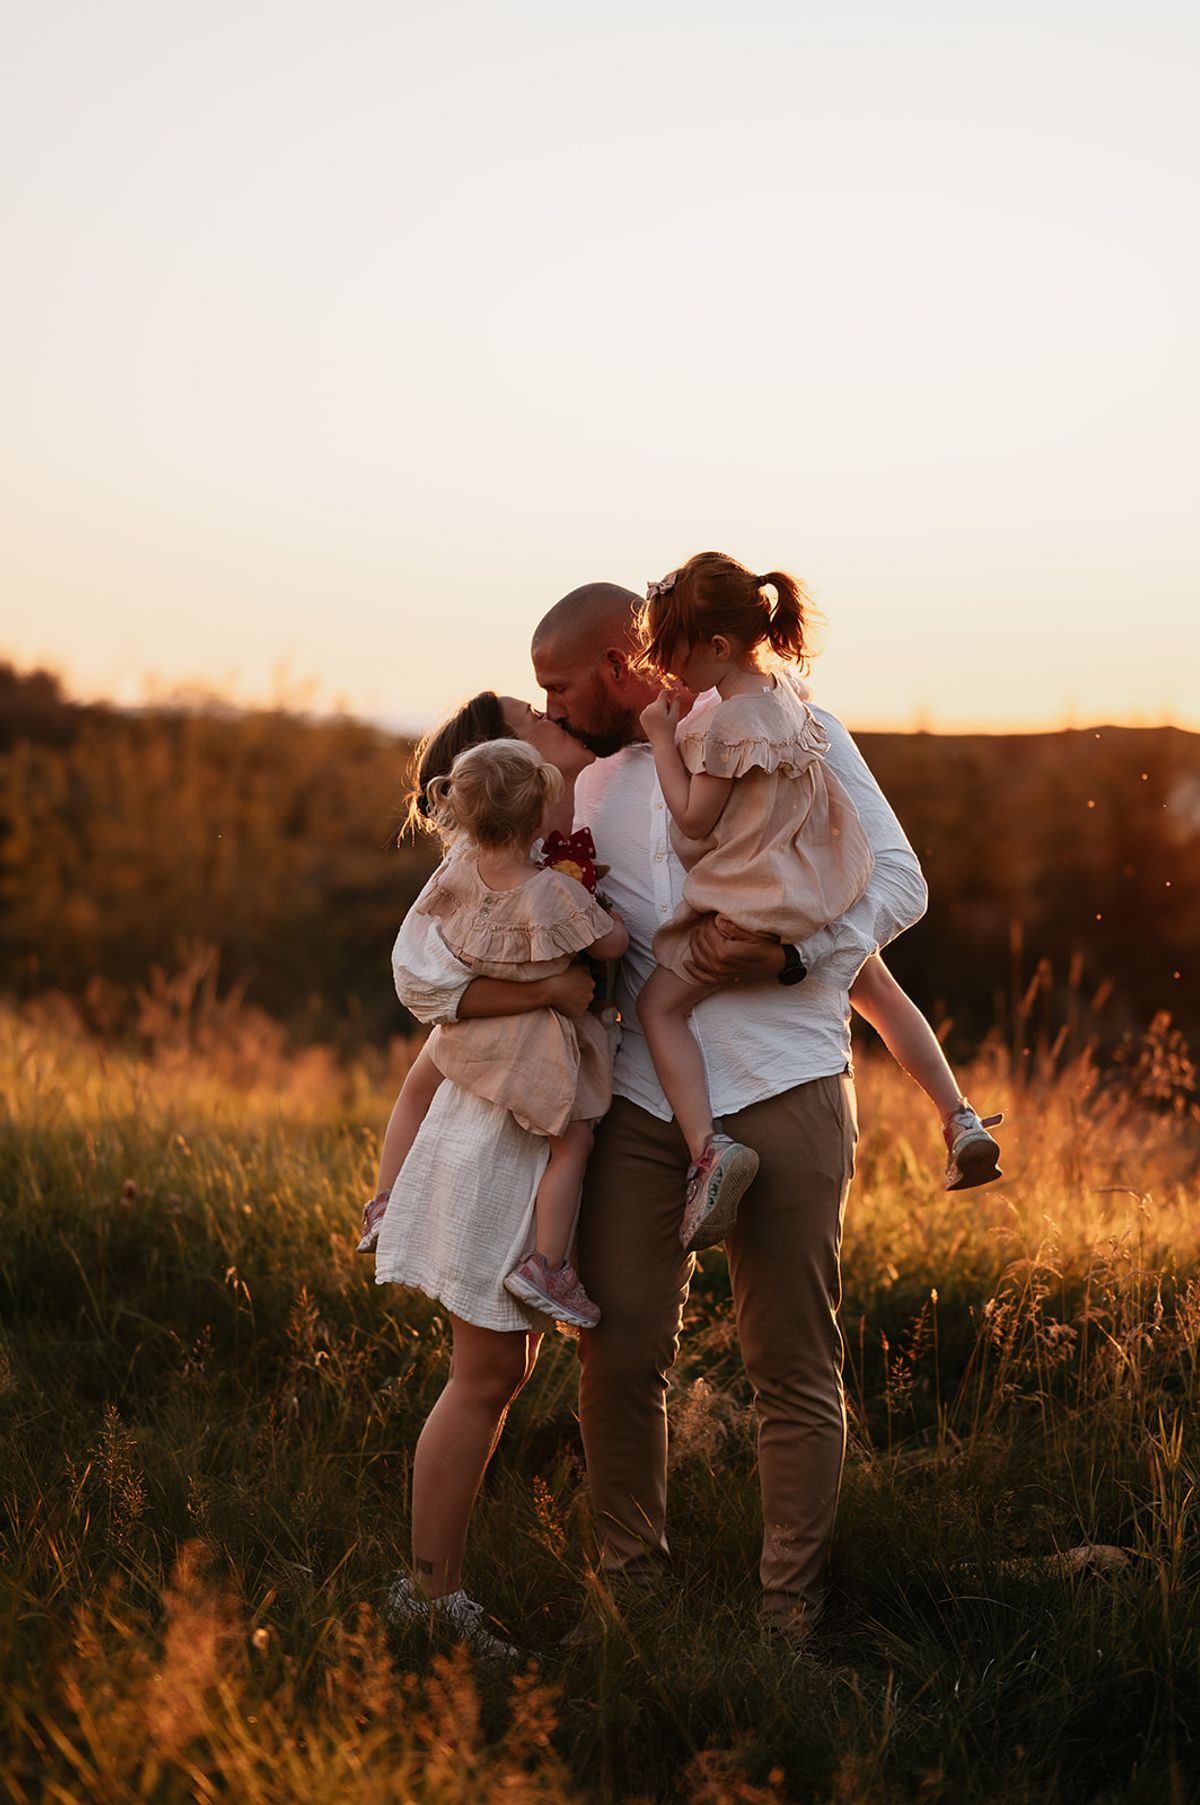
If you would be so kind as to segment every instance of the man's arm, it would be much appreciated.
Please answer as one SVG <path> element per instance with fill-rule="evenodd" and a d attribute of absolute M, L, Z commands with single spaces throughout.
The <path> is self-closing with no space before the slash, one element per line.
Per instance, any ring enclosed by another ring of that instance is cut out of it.
<path fill-rule="evenodd" d="M 928 891 L 918 860 L 895 815 L 846 728 L 823 709 L 813 709 L 829 736 L 828 766 L 845 787 L 855 805 L 875 857 L 874 869 L 863 894 L 837 921 L 820 929 L 797 948 L 809 970 L 820 963 L 826 972 L 835 969 L 848 986 L 869 957 L 922 917 L 928 904 Z"/>
<path fill-rule="evenodd" d="M 849 733 L 837 719 L 823 710 L 814 710 L 829 735 L 828 765 L 854 801 L 876 861 L 864 894 L 835 922 L 818 930 L 796 949 L 809 971 L 820 964 L 823 975 L 837 976 L 849 988 L 865 961 L 923 915 L 929 895 L 915 853 Z M 690 965 L 698 978 L 706 982 L 748 981 L 778 978 L 785 958 L 778 942 L 744 935 L 730 922 L 719 916 L 706 918 L 693 933 Z"/>

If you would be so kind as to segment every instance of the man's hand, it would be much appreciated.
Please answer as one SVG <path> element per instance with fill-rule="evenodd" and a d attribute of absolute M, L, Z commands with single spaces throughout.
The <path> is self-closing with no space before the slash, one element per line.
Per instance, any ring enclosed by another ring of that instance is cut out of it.
<path fill-rule="evenodd" d="M 581 1017 L 587 1010 L 593 999 L 595 985 L 591 971 L 583 963 L 573 963 L 566 971 L 542 981 L 545 992 L 545 1005 L 572 1019 Z"/>
<path fill-rule="evenodd" d="M 684 961 L 688 971 L 699 982 L 706 984 L 725 984 L 737 981 L 757 981 L 777 979 L 785 964 L 782 944 L 776 939 L 747 932 L 726 916 L 719 914 L 704 918 L 691 933 L 689 957 Z"/>
<path fill-rule="evenodd" d="M 663 740 L 673 746 L 676 728 L 686 712 L 683 693 L 676 689 L 663 689 L 656 698 L 640 715 L 641 724 L 651 745 Z"/>

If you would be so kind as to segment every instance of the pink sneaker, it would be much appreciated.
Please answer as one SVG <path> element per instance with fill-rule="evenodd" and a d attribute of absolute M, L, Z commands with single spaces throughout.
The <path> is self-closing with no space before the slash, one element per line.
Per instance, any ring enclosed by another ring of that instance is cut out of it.
<path fill-rule="evenodd" d="M 735 1224 L 739 1202 L 758 1171 L 759 1159 L 755 1151 L 718 1132 L 710 1136 L 700 1160 L 689 1167 L 684 1214 L 680 1229 L 680 1240 L 686 1251 L 695 1252 L 712 1246 L 724 1239 Z"/>
<path fill-rule="evenodd" d="M 375 1252 L 381 1226 L 390 1198 L 390 1189 L 378 1193 L 364 1205 L 361 1224 L 360 1238 L 355 1251 L 366 1256 Z"/>
<path fill-rule="evenodd" d="M 593 1328 L 600 1320 L 601 1312 L 588 1296 L 571 1265 L 565 1262 L 557 1271 L 550 1270 L 544 1255 L 534 1250 L 504 1280 L 505 1288 L 522 1302 L 562 1323 L 578 1328 Z"/>

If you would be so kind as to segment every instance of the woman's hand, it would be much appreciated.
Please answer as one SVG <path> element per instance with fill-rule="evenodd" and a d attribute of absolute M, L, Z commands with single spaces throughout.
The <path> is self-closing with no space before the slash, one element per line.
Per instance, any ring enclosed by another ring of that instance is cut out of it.
<path fill-rule="evenodd" d="M 685 712 L 683 696 L 680 691 L 664 689 L 640 715 L 641 724 L 651 744 L 664 740 L 673 746 L 676 729 Z"/>
<path fill-rule="evenodd" d="M 592 974 L 584 963 L 573 963 L 565 972 L 541 981 L 545 994 L 543 1004 L 572 1019 L 578 1018 L 586 1013 L 593 999 L 595 986 Z"/>

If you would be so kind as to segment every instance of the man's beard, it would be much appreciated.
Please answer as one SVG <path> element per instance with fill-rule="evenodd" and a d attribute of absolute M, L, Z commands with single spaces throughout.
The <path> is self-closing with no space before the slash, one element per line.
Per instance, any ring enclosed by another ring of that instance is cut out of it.
<path fill-rule="evenodd" d="M 640 711 L 631 705 L 616 701 L 600 679 L 594 676 L 589 712 L 590 720 L 586 731 L 569 720 L 558 723 L 599 758 L 606 758 L 640 738 Z"/>

